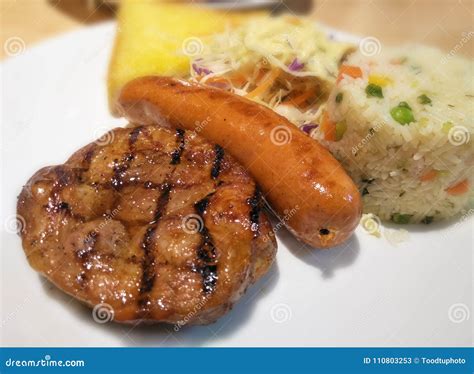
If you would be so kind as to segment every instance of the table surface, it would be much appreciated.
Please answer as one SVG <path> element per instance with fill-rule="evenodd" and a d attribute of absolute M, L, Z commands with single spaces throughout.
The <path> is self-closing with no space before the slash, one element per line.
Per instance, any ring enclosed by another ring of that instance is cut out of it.
<path fill-rule="evenodd" d="M 358 34 L 377 37 L 382 43 L 393 44 L 410 41 L 424 43 L 440 47 L 447 52 L 455 49 L 460 53 L 469 57 L 474 57 L 474 34 L 473 30 L 474 20 L 474 0 L 317 0 L 310 16 L 338 29 Z M 5 57 L 6 41 L 11 37 L 21 38 L 27 47 L 53 36 L 98 22 L 112 18 L 115 11 L 106 5 L 98 8 L 89 5 L 93 0 L 0 0 L 1 13 L 0 41 L 3 47 L 0 53 L 0 59 Z"/>

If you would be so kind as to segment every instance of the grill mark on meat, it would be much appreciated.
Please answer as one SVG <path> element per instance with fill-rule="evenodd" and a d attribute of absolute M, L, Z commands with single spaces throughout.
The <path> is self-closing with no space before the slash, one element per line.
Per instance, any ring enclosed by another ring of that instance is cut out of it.
<path fill-rule="evenodd" d="M 219 175 L 221 170 L 221 166 L 224 155 L 224 150 L 221 146 L 216 144 L 214 148 L 215 152 L 215 159 L 214 159 L 211 171 L 211 178 L 213 179 L 217 179 Z"/>
<path fill-rule="evenodd" d="M 213 193 L 210 193 L 204 198 L 197 202 L 196 202 L 194 206 L 199 216 L 202 218 L 202 217 L 206 210 L 209 203 L 209 200 Z"/>
<path fill-rule="evenodd" d="M 174 303 L 180 302 L 181 292 L 189 292 L 180 288 L 179 284 L 169 284 L 174 293 L 170 298 L 170 317 L 167 310 L 156 311 L 157 297 L 161 297 L 158 291 L 169 280 L 159 277 L 160 264 L 157 245 L 162 227 L 158 226 L 167 216 L 168 201 L 179 180 L 174 175 L 181 166 L 189 167 L 194 161 L 185 157 L 182 149 L 178 164 L 173 164 L 170 159 L 180 148 L 182 142 L 179 134 L 147 126 L 139 131 L 135 129 L 119 129 L 114 132 L 119 142 L 112 146 L 93 143 L 83 149 L 63 165 L 50 167 L 36 178 L 46 184 L 49 190 L 49 201 L 40 203 L 25 187 L 20 196 L 19 212 L 29 220 L 36 219 L 27 209 L 32 206 L 42 207 L 42 220 L 50 221 L 47 230 L 53 229 L 61 235 L 52 237 L 42 242 L 28 230 L 21 234 L 29 262 L 46 266 L 44 273 L 64 290 L 89 302 L 95 302 L 94 295 L 97 290 L 103 300 L 114 306 L 119 320 L 124 320 L 123 310 L 127 319 L 154 319 L 175 318 Z M 221 205 L 215 200 L 209 201 L 224 183 L 218 179 L 227 167 L 227 158 L 217 145 L 197 142 L 195 150 L 193 141 L 183 133 L 185 152 L 191 150 L 198 155 L 197 161 L 205 165 L 191 182 L 204 179 L 214 185 L 213 191 L 198 202 L 186 200 L 187 207 L 208 220 L 209 227 L 204 227 L 199 234 L 187 243 L 187 249 L 192 250 L 194 259 L 183 266 L 198 280 L 190 286 L 192 296 L 197 291 L 203 296 L 222 297 L 216 293 L 223 283 L 222 275 L 227 272 L 226 263 L 222 261 L 221 246 L 217 247 L 217 234 L 211 229 L 209 204 Z M 154 202 L 152 215 L 145 224 L 129 221 L 128 217 L 112 217 L 123 224 L 128 235 L 127 244 L 134 247 L 129 253 L 138 253 L 132 256 L 124 250 L 106 254 L 108 248 L 115 245 L 109 238 L 114 240 L 114 234 L 108 231 L 100 232 L 92 228 L 84 230 L 82 225 L 104 217 L 103 210 L 109 211 L 122 197 L 121 191 L 127 186 L 136 186 L 138 190 L 147 189 L 147 198 L 152 193 Z M 128 178 L 129 171 L 136 166 L 138 152 L 149 151 L 149 142 L 163 155 L 169 155 L 163 162 L 161 158 L 155 163 L 172 170 L 153 182 L 155 175 L 150 173 L 140 178 Z M 99 206 L 86 216 L 81 216 L 74 210 L 75 202 L 81 202 L 80 208 L 88 206 L 88 201 L 96 201 L 93 193 L 81 193 L 81 186 L 88 186 L 96 189 Z M 109 290 L 101 290 L 94 277 L 102 276 L 118 285 L 117 291 L 110 295 Z M 75 264 L 74 268 L 54 268 L 50 258 L 71 261 Z M 172 268 L 171 279 L 177 279 L 183 269 L 182 265 L 175 265 L 164 262 Z M 230 206 L 231 212 L 239 215 L 239 220 L 244 221 L 249 215 L 247 206 L 237 212 Z M 250 194 L 237 189 L 231 191 L 237 200 L 251 198 Z M 100 264 L 106 265 L 110 273 L 97 275 L 94 267 Z M 133 266 L 133 275 L 120 271 L 122 264 Z M 125 302 L 119 298 L 123 291 L 135 295 Z M 202 308 L 205 320 L 211 321 L 215 316 L 208 317 L 206 308 Z M 178 188 L 188 190 L 187 179 L 185 184 L 179 184 Z M 229 157 L 229 168 L 234 168 L 234 161 Z M 240 182 L 240 176 L 231 174 L 232 178 Z M 153 132 L 164 132 L 163 136 L 157 137 Z M 249 277 L 245 274 L 236 273 L 236 277 Z M 230 307 L 233 302 L 220 300 Z M 35 250 L 46 254 L 32 255 Z M 82 228 L 80 236 L 74 228 Z M 130 306 L 135 314 L 130 317 Z M 263 222 L 260 231 L 266 231 Z M 179 235 L 172 240 L 182 240 Z M 242 172 L 236 164 L 236 171 Z M 67 192 L 70 197 L 64 201 Z M 49 232 L 42 229 L 40 234 Z M 195 306 L 191 303 L 188 310 Z M 117 260 L 117 269 L 113 266 Z M 139 238 L 134 236 L 139 231 Z M 235 249 L 225 248 L 230 252 Z"/>
<path fill-rule="evenodd" d="M 169 200 L 170 194 L 172 188 L 171 184 L 167 183 L 164 183 L 161 187 L 161 193 L 157 203 L 157 206 L 154 214 L 154 218 L 151 224 L 156 224 L 162 216 L 166 209 L 166 206 Z"/>
<path fill-rule="evenodd" d="M 250 206 L 250 212 L 249 216 L 251 224 L 250 228 L 253 233 L 254 238 L 259 237 L 259 222 L 261 210 L 262 209 L 261 204 L 261 192 L 258 187 L 256 187 L 253 196 L 246 201 Z"/>
<path fill-rule="evenodd" d="M 142 242 L 141 247 L 144 253 L 142 263 L 142 277 L 139 292 L 142 296 L 138 301 L 141 316 L 146 316 L 150 303 L 148 295 L 147 295 L 153 288 L 156 276 L 155 267 L 155 258 L 152 245 L 153 243 L 153 236 L 157 228 L 159 221 L 166 209 L 167 204 L 169 201 L 171 189 L 171 185 L 165 182 L 161 187 L 161 191 L 154 214 L 154 219 L 147 228 Z"/>
<path fill-rule="evenodd" d="M 153 269 L 154 265 L 154 257 L 151 246 L 152 245 L 153 237 L 154 232 L 156 231 L 157 225 L 152 225 L 147 228 L 141 246 L 144 252 L 144 256 L 142 262 L 142 277 L 141 281 L 140 290 L 139 290 L 141 294 L 148 293 L 153 287 L 155 277 L 155 273 Z"/>
<path fill-rule="evenodd" d="M 144 258 L 142 264 L 142 280 L 140 288 L 140 293 L 147 293 L 153 288 L 154 278 L 155 278 L 154 265 L 155 258 L 151 246 L 153 239 L 153 235 L 156 230 L 158 223 L 164 212 L 169 199 L 171 188 L 170 184 L 165 184 L 162 188 L 160 196 L 157 203 L 157 207 L 154 214 L 154 219 L 147 229 L 141 246 L 144 252 Z"/>
<path fill-rule="evenodd" d="M 59 192 L 52 192 L 49 199 L 48 204 L 43 207 L 45 207 L 47 212 L 53 214 L 57 214 L 62 212 L 67 215 L 71 214 L 70 205 L 66 202 L 60 201 L 59 194 Z"/>
<path fill-rule="evenodd" d="M 57 181 L 55 183 L 55 188 L 60 189 L 73 182 L 73 179 L 70 173 L 67 172 L 64 167 L 60 166 L 61 167 L 56 167 L 54 170 L 57 177 Z"/>
<path fill-rule="evenodd" d="M 135 158 L 134 150 L 135 148 L 134 146 L 143 129 L 143 126 L 140 126 L 133 129 L 129 132 L 128 137 L 128 152 L 123 155 L 121 160 L 114 159 L 113 170 L 113 175 L 110 182 L 112 188 L 118 191 L 124 186 L 129 184 L 133 184 L 132 181 L 124 182 L 123 179 L 125 173 L 130 167 L 132 162 Z"/>
<path fill-rule="evenodd" d="M 209 232 L 207 228 L 203 227 L 200 231 L 202 238 L 202 242 L 200 246 L 197 251 L 198 259 L 203 261 L 208 264 L 215 263 L 217 256 L 216 249 L 214 245 Z"/>
<path fill-rule="evenodd" d="M 124 184 L 123 177 L 125 173 L 128 169 L 130 167 L 131 163 L 135 157 L 133 153 L 128 152 L 124 155 L 120 161 L 114 158 L 113 171 L 113 175 L 110 182 L 113 188 L 118 191 L 122 188 Z"/>
<path fill-rule="evenodd" d="M 176 136 L 177 140 L 178 148 L 173 151 L 171 155 L 171 162 L 169 162 L 173 165 L 176 165 L 180 163 L 181 159 L 181 156 L 185 148 L 185 139 L 184 134 L 185 136 L 185 131 L 181 129 L 177 129 L 176 132 Z"/>
<path fill-rule="evenodd" d="M 198 270 L 203 279 L 203 289 L 206 294 L 208 294 L 212 293 L 215 289 L 218 277 L 217 274 L 217 265 L 204 265 L 206 266 L 199 267 Z"/>
<path fill-rule="evenodd" d="M 83 160 L 85 170 L 88 170 L 90 167 L 91 161 L 97 147 L 91 146 L 89 150 L 85 153 Z"/>
<path fill-rule="evenodd" d="M 139 127 L 135 127 L 129 134 L 129 146 L 130 148 L 134 145 L 142 131 L 143 127 L 144 126 L 137 126 Z"/>
<path fill-rule="evenodd" d="M 84 239 L 83 242 L 83 247 L 77 249 L 75 253 L 76 257 L 81 264 L 83 270 L 79 273 L 76 279 L 81 286 L 84 286 L 87 279 L 87 271 L 92 267 L 89 261 L 91 254 L 95 251 L 95 247 L 98 239 L 98 233 L 95 231 L 90 231 Z"/>
<path fill-rule="evenodd" d="M 214 291 L 218 280 L 217 265 L 217 251 L 212 239 L 212 237 L 208 229 L 205 225 L 203 216 L 209 204 L 209 200 L 213 193 L 209 193 L 206 197 L 195 203 L 195 210 L 201 219 L 202 227 L 199 232 L 201 236 L 201 242 L 197 250 L 198 264 L 193 266 L 193 270 L 201 275 L 202 279 L 202 288 L 204 293 L 208 294 Z"/>
<path fill-rule="evenodd" d="M 61 211 L 70 212 L 70 208 L 68 203 L 66 202 L 61 202 L 57 204 L 57 207 L 56 205 L 58 211 Z"/>
<path fill-rule="evenodd" d="M 70 173 L 71 172 L 66 171 L 64 167 L 60 166 L 53 169 L 55 173 L 57 178 L 52 187 L 50 193 L 48 200 L 48 203 L 45 207 L 47 212 L 52 214 L 56 214 L 62 212 L 66 214 L 70 214 L 71 213 L 69 204 L 61 200 L 60 195 L 61 190 L 66 186 L 74 182 L 75 176 Z"/>
<path fill-rule="evenodd" d="M 83 242 L 84 247 L 80 248 L 76 251 L 76 255 L 81 262 L 84 263 L 87 261 L 91 253 L 94 251 L 98 236 L 97 232 L 93 231 L 90 231 L 84 239 Z"/>
<path fill-rule="evenodd" d="M 145 188 L 150 189 L 160 188 L 160 194 L 154 214 L 153 218 L 146 230 L 141 246 L 143 250 L 142 273 L 141 283 L 139 289 L 141 296 L 138 300 L 139 312 L 141 318 L 145 317 L 149 312 L 150 301 L 148 294 L 153 288 L 156 276 L 155 267 L 155 258 L 152 247 L 153 241 L 153 236 L 157 228 L 159 221 L 163 215 L 170 198 L 170 194 L 172 187 L 171 183 L 166 182 L 161 185 L 157 185 L 152 182 L 148 181 L 144 183 Z M 177 131 L 176 135 L 177 135 L 179 142 L 179 148 L 181 145 L 181 138 L 183 144 L 182 146 L 184 150 L 184 131 Z M 165 180 L 170 180 L 170 175 L 175 172 L 176 167 L 167 177 Z M 172 164 L 176 156 L 172 154 L 170 163 Z M 181 153 L 179 153 L 180 158 Z"/>

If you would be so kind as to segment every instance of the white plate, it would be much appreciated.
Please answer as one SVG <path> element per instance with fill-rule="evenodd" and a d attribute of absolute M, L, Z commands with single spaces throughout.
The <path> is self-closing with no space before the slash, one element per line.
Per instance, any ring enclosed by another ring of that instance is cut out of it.
<path fill-rule="evenodd" d="M 277 263 L 263 281 L 253 286 L 229 314 L 210 326 L 185 328 L 176 333 L 171 326 L 148 326 L 133 328 L 113 323 L 99 324 L 93 321 L 90 311 L 46 282 L 30 268 L 22 250 L 19 237 L 8 228 L 15 213 L 16 197 L 22 186 L 34 172 L 42 166 L 61 163 L 78 148 L 92 141 L 106 130 L 125 122 L 112 118 L 108 113 L 105 84 L 107 64 L 115 28 L 109 23 L 71 33 L 44 43 L 2 63 L 2 198 L 1 221 L 2 225 L 2 325 L 0 331 L 3 345 L 26 346 L 140 346 L 144 345 L 267 346 L 471 346 L 472 326 L 469 317 L 472 310 L 472 216 L 446 224 L 434 224 L 427 227 L 408 225 L 409 240 L 395 247 L 386 240 L 370 236 L 361 227 L 345 246 L 327 251 L 306 251 L 286 232 L 280 231 Z"/>

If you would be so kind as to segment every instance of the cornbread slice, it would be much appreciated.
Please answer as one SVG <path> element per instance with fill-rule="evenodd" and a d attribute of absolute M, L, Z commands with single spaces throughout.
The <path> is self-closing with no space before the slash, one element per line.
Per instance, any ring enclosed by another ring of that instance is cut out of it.
<path fill-rule="evenodd" d="M 118 25 L 113 55 L 109 66 L 108 81 L 108 92 L 110 109 L 118 93 L 122 86 L 134 78 L 147 75 L 186 76 L 189 71 L 189 58 L 202 47 L 201 37 L 224 30 L 226 26 L 238 24 L 245 18 L 262 14 L 261 12 L 243 13 L 228 13 L 204 8 L 193 5 L 171 3 L 160 1 L 146 1 L 122 0 L 118 16 Z"/>

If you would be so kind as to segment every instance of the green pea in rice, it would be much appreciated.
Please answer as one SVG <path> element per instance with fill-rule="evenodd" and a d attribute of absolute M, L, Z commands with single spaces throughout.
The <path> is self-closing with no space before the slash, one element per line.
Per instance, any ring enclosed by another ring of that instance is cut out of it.
<path fill-rule="evenodd" d="M 470 192 L 454 195 L 447 193 L 447 189 L 466 179 L 472 187 L 474 159 L 474 63 L 466 59 L 447 55 L 438 50 L 418 45 L 392 49 L 386 48 L 378 56 L 368 57 L 356 51 L 344 64 L 361 67 L 364 77 L 356 79 L 346 76 L 335 86 L 325 107 L 333 123 L 345 123 L 346 128 L 342 137 L 334 142 L 323 140 L 323 135 L 318 130 L 313 133 L 341 162 L 363 192 L 364 212 L 375 214 L 383 220 L 392 220 L 404 223 L 428 222 L 453 216 L 462 210 L 468 203 Z M 373 84 L 382 85 L 383 95 L 368 95 L 366 91 L 373 92 Z M 436 177 L 429 180 L 422 178 L 429 172 Z M 344 100 L 336 103 L 335 95 L 343 95 Z"/>

